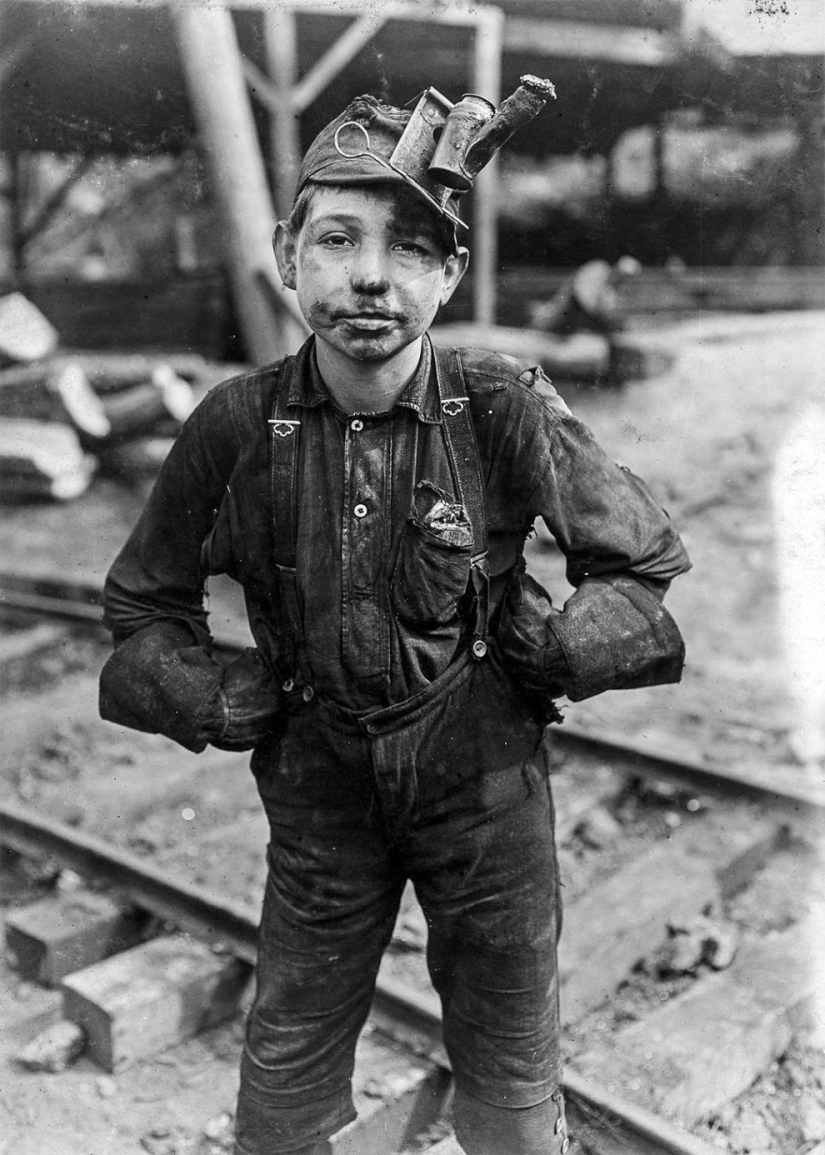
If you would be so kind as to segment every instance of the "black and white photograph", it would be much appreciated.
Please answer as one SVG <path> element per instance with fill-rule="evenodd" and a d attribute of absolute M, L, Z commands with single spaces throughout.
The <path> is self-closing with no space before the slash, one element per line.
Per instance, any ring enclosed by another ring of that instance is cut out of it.
<path fill-rule="evenodd" d="M 825 7 L 811 0 L 0 0 L 0 1155 L 825 1155 Z"/>

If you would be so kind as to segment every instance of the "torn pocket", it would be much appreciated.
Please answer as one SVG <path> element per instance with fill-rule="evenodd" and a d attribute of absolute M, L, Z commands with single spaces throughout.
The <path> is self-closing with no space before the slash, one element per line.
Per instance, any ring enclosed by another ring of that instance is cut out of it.
<path fill-rule="evenodd" d="M 412 513 L 404 530 L 392 583 L 392 601 L 397 616 L 406 624 L 420 628 L 430 625 L 444 625 L 456 617 L 460 600 L 467 591 L 473 547 L 473 531 L 465 507 L 426 480 L 416 487 Z"/>

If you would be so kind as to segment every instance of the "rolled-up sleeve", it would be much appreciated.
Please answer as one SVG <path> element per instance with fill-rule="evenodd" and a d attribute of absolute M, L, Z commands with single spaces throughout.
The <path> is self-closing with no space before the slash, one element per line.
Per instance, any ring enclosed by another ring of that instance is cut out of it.
<path fill-rule="evenodd" d="M 488 456 L 493 525 L 505 531 L 508 519 L 526 529 L 542 517 L 565 557 L 567 578 L 575 590 L 560 612 L 546 598 L 543 612 L 509 595 L 507 627 L 516 638 L 533 634 L 536 647 L 528 658 L 550 689 L 559 687 L 575 701 L 606 690 L 679 681 L 684 661 L 684 645 L 677 626 L 661 602 L 670 581 L 690 568 L 690 562 L 675 526 L 642 480 L 609 458 L 586 425 L 574 417 L 539 368 L 522 373 L 513 387 L 489 393 L 487 430 L 481 417 L 481 439 Z"/>

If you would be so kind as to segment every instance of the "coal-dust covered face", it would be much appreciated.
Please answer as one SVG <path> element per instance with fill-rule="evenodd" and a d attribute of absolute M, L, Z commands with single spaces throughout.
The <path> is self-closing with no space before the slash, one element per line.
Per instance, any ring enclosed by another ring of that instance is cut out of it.
<path fill-rule="evenodd" d="M 297 291 L 299 305 L 317 340 L 348 359 L 362 363 L 387 361 L 419 338 L 431 324 L 439 307 L 450 299 L 467 266 L 467 249 L 452 254 L 446 246 L 437 213 L 416 195 L 399 184 L 378 184 L 353 186 L 313 186 L 299 224 L 281 221 L 275 235 L 276 258 L 284 284 Z"/>

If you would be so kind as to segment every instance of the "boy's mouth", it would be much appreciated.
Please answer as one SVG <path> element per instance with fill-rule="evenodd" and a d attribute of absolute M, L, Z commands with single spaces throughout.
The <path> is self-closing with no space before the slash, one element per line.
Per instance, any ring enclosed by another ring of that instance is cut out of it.
<path fill-rule="evenodd" d="M 396 318 L 390 314 L 378 312 L 360 312 L 358 313 L 341 314 L 341 319 L 350 326 L 364 330 L 373 331 L 381 329 L 394 322 Z"/>

